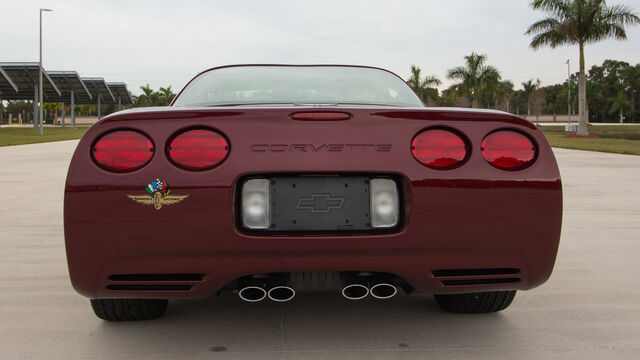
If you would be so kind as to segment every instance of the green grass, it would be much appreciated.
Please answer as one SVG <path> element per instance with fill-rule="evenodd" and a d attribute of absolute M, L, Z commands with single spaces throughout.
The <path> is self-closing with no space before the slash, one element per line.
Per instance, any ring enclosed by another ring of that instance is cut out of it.
<path fill-rule="evenodd" d="M 556 147 L 572 149 L 636 155 L 640 155 L 640 125 L 626 125 L 622 126 L 610 125 L 605 125 L 601 126 L 589 126 L 589 134 L 601 137 L 599 138 L 587 138 L 565 137 L 564 126 L 540 126 L 552 147 Z"/>
<path fill-rule="evenodd" d="M 89 127 L 77 127 L 76 129 L 56 127 L 45 127 L 43 136 L 40 136 L 39 131 L 32 128 L 8 128 L 4 127 L 0 129 L 0 146 L 4 146 L 28 144 L 77 139 L 81 138 L 88 128 Z"/>
<path fill-rule="evenodd" d="M 605 138 L 614 138 L 632 140 L 640 140 L 640 125 L 634 125 L 597 125 L 589 126 L 589 134 Z M 556 125 L 546 126 L 542 125 L 540 127 L 543 132 L 555 134 L 565 134 L 565 126 Z"/>

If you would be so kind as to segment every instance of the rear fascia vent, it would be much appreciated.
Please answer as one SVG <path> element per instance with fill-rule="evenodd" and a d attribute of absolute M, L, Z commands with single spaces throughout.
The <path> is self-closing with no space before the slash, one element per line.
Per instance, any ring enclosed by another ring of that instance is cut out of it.
<path fill-rule="evenodd" d="M 204 281 L 206 274 L 200 273 L 163 273 L 161 274 L 113 274 L 108 276 L 108 281 L 113 282 L 106 285 L 107 290 L 123 291 L 190 291 L 196 284 Z"/>
<path fill-rule="evenodd" d="M 162 285 L 163 284 L 153 285 L 146 284 L 140 285 L 136 284 L 126 285 L 106 285 L 108 290 L 133 291 L 186 291 L 191 289 L 194 285 L 184 284 Z"/>
<path fill-rule="evenodd" d="M 517 276 L 520 272 L 520 269 L 516 268 L 484 268 L 482 269 L 452 269 L 436 270 L 432 271 L 433 276 L 439 279 L 444 286 L 458 286 L 481 285 L 491 285 L 508 284 L 520 282 L 521 278 Z"/>
<path fill-rule="evenodd" d="M 517 274 L 521 271 L 516 268 L 488 268 L 484 269 L 459 269 L 437 270 L 432 271 L 435 277 L 447 277 L 470 276 L 482 276 L 505 275 L 512 275 Z"/>
<path fill-rule="evenodd" d="M 112 281 L 140 281 L 144 282 L 149 281 L 203 281 L 205 274 L 191 273 L 178 273 L 176 274 L 117 274 L 111 275 L 107 278 Z"/>
<path fill-rule="evenodd" d="M 476 285 L 498 284 L 502 284 L 515 283 L 520 281 L 520 278 L 498 278 L 494 279 L 471 279 L 449 280 L 442 280 L 443 285 L 448 286 Z"/>

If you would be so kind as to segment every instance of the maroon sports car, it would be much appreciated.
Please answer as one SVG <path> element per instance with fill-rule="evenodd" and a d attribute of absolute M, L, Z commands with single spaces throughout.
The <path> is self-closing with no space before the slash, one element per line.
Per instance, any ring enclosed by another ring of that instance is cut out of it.
<path fill-rule="evenodd" d="M 379 68 L 355 66 L 307 66 L 247 65 L 213 68 L 196 76 L 168 107 L 127 110 L 110 115 L 92 126 L 80 141 L 71 162 L 66 183 L 64 218 L 67 257 L 72 284 L 79 293 L 88 297 L 97 316 L 107 320 L 140 320 L 162 316 L 170 298 L 206 297 L 228 289 L 247 302 L 291 300 L 298 291 L 335 291 L 351 301 L 371 297 L 382 300 L 393 297 L 398 291 L 434 294 L 438 304 L 449 312 L 494 312 L 509 307 L 517 290 L 532 289 L 547 280 L 552 271 L 560 238 L 562 206 L 561 182 L 555 158 L 544 136 L 532 123 L 508 113 L 485 110 L 427 108 L 399 76 Z"/>

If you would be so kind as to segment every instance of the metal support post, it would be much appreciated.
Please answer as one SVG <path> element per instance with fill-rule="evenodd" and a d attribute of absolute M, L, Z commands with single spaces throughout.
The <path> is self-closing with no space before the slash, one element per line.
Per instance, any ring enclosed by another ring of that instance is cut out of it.
<path fill-rule="evenodd" d="M 34 85 L 34 91 L 33 110 L 33 121 L 34 129 L 38 129 L 38 102 L 38 84 Z"/>
<path fill-rule="evenodd" d="M 97 112 L 98 122 L 101 118 L 101 97 L 102 96 L 98 95 Z"/>
<path fill-rule="evenodd" d="M 65 127 L 65 114 L 66 116 L 65 109 L 65 103 L 63 102 L 60 104 L 62 105 L 61 116 L 61 123 L 62 127 Z"/>
<path fill-rule="evenodd" d="M 39 47 L 39 78 L 39 121 L 38 119 L 40 134 L 42 137 L 43 133 L 43 85 L 42 53 L 42 8 L 39 12 L 40 18 Z"/>
<path fill-rule="evenodd" d="M 118 111 L 121 111 L 122 110 L 121 103 L 121 98 L 122 97 L 118 96 Z"/>
<path fill-rule="evenodd" d="M 53 10 L 40 8 L 39 13 L 40 17 L 39 18 L 39 95 L 39 114 L 40 136 L 44 135 L 43 134 L 43 100 L 43 76 L 42 53 L 42 11 L 48 12 Z M 55 88 L 55 84 L 53 87 Z"/>
<path fill-rule="evenodd" d="M 72 89 L 71 94 L 71 103 L 70 107 L 71 117 L 71 128 L 74 129 L 75 127 L 75 120 L 74 97 L 74 93 Z"/>

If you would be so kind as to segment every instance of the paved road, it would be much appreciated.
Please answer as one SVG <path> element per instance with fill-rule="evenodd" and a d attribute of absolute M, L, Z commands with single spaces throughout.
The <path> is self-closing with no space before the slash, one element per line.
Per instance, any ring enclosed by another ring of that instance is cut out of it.
<path fill-rule="evenodd" d="M 518 294 L 512 306 L 502 313 L 483 315 L 454 315 L 441 312 L 430 296 L 400 296 L 383 303 L 375 301 L 349 302 L 336 295 L 303 295 L 284 305 L 267 302 L 256 304 L 243 303 L 230 294 L 217 299 L 172 302 L 164 318 L 155 321 L 131 323 L 106 323 L 94 317 L 87 300 L 74 293 L 67 278 L 61 219 L 64 180 L 68 163 L 76 141 L 61 142 L 0 148 L 0 346 L 0 359 L 274 359 L 466 359 L 639 359 L 640 353 L 640 157 L 558 149 L 556 153 L 560 164 L 565 190 L 565 212 L 563 236 L 556 268 L 550 281 L 538 289 Z"/>

